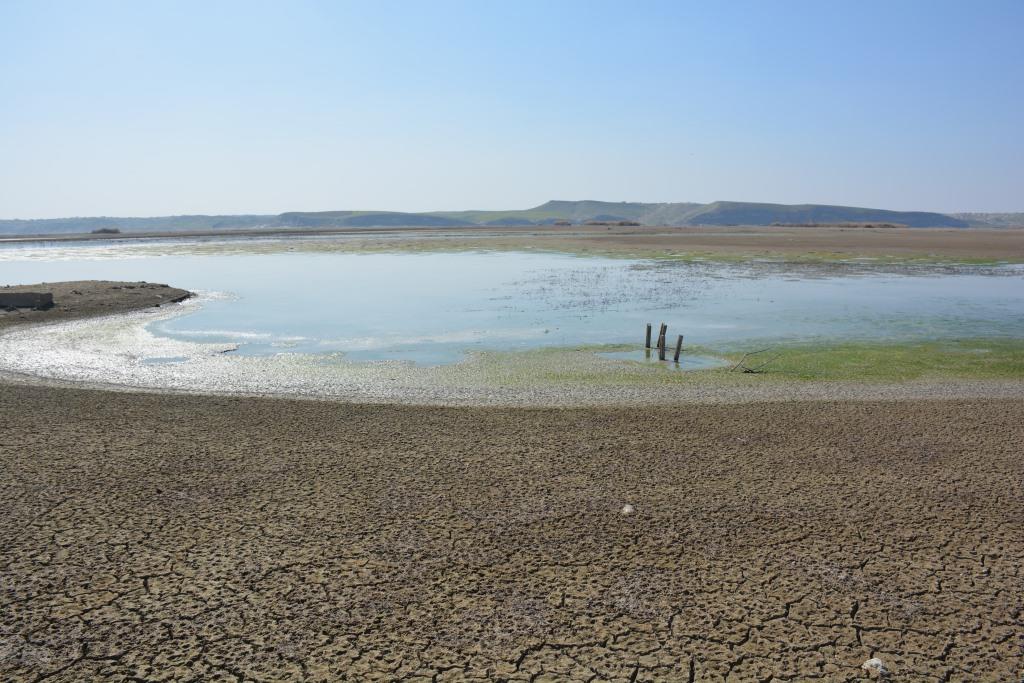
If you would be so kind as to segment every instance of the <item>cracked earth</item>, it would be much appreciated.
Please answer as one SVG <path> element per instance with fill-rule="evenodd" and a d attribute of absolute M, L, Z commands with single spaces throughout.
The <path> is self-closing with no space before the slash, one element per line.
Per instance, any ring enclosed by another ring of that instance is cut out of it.
<path fill-rule="evenodd" d="M 898 681 L 1012 681 L 1024 676 L 1024 460 L 1024 402 L 1009 400 L 779 403 L 644 409 L 490 409 L 368 406 L 266 399 L 157 395 L 0 385 L 0 681 L 289 681 L 378 680 L 688 681 L 857 680 L 872 675 L 860 665 L 877 656 Z"/>

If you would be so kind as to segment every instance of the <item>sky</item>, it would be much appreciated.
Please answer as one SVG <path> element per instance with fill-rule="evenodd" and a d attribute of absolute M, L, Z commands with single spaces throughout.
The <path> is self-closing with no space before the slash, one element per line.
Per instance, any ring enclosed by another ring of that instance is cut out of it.
<path fill-rule="evenodd" d="M 551 199 L 666 202 L 719 200 L 841 204 L 903 210 L 1024 212 L 1024 1 L 908 0 L 727 2 L 477 1 L 118 1 L 0 0 L 0 218 L 246 213 L 356 209 L 412 211 L 527 208 Z"/>

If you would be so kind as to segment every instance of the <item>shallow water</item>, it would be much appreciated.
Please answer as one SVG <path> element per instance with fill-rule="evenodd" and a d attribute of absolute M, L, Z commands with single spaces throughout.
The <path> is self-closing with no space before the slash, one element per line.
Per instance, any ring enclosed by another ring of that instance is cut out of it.
<path fill-rule="evenodd" d="M 668 322 L 670 343 L 682 332 L 687 344 L 726 348 L 762 341 L 903 340 L 996 336 L 1024 337 L 1024 270 L 1018 267 L 897 271 L 852 264 L 811 267 L 643 261 L 529 252 L 361 253 L 350 251 L 284 251 L 172 255 L 175 248 L 154 249 L 153 245 L 92 244 L 80 247 L 0 246 L 0 284 L 81 279 L 146 280 L 221 295 L 207 297 L 188 314 L 150 322 L 148 331 L 166 340 L 236 345 L 238 355 L 257 356 L 285 353 L 343 353 L 346 360 L 404 360 L 427 366 L 456 362 L 471 350 L 525 350 L 540 347 L 642 343 L 645 323 Z M 164 357 L 150 359 L 150 363 L 177 363 Z"/>

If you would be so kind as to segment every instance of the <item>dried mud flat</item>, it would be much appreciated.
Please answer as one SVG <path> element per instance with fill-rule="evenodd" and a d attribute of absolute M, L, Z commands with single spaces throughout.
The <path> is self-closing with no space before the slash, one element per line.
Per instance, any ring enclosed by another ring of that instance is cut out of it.
<path fill-rule="evenodd" d="M 265 399 L 180 396 L 0 385 L 0 545 L 0 679 L 7 681 L 160 680 L 280 681 L 285 680 L 848 680 L 868 677 L 860 664 L 878 656 L 898 681 L 1019 681 L 1024 671 L 1024 461 L 1024 402 L 1008 400 L 773 403 L 675 408 L 497 409 L 367 406 Z"/>

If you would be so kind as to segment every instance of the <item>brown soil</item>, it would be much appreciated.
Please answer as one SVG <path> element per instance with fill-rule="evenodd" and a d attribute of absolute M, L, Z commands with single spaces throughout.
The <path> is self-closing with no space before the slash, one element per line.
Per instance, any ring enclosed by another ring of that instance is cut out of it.
<path fill-rule="evenodd" d="M 855 679 L 867 658 L 878 655 L 900 680 L 1019 680 L 1024 671 L 1024 578 L 1023 403 L 1016 401 L 763 404 L 691 407 L 681 411 L 622 409 L 553 410 L 380 407 L 271 400 L 147 395 L 1 386 L 0 541 L 3 545 L 0 674 L 3 680 L 177 680 L 463 679 L 566 680 L 686 680 Z M 632 517 L 619 513 L 626 502 L 637 506 Z"/>
<path fill-rule="evenodd" d="M 0 681 L 164 680 L 225 681 L 340 680 L 848 680 L 867 677 L 860 664 L 878 656 L 899 681 L 1019 681 L 1024 673 L 1024 458 L 1024 402 L 1011 400 L 769 403 L 675 408 L 529 409 L 374 406 L 265 399 L 138 394 L 0 384 Z"/>

